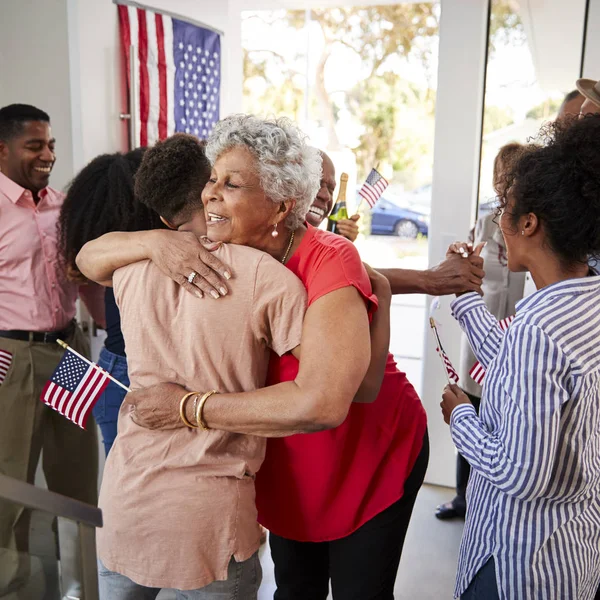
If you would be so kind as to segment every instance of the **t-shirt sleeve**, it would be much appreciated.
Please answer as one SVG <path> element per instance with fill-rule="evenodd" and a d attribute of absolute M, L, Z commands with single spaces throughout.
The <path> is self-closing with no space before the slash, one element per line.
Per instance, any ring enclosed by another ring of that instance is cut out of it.
<path fill-rule="evenodd" d="M 303 322 L 307 304 L 307 298 L 306 291 L 301 281 L 287 268 L 265 255 L 260 258 L 257 266 L 253 298 L 253 321 L 257 336 L 264 340 L 265 344 L 280 356 L 298 346 L 301 340 Z"/>
<path fill-rule="evenodd" d="M 314 262 L 310 275 L 307 280 L 308 300 L 309 305 L 328 293 L 350 286 L 355 287 L 366 303 L 367 309 L 370 316 L 374 313 L 378 306 L 378 299 L 373 293 L 370 280 L 357 250 L 351 242 L 341 236 L 331 237 L 328 245 L 322 245 L 319 257 Z"/>
<path fill-rule="evenodd" d="M 124 285 L 126 285 L 126 281 L 130 278 L 130 265 L 126 266 L 118 269 L 114 272 L 112 280 L 114 297 L 117 307 L 121 308 L 122 292 Z"/>

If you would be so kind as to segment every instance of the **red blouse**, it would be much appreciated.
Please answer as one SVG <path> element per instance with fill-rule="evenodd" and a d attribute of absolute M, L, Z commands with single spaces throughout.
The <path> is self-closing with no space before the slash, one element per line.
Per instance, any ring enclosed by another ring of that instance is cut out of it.
<path fill-rule="evenodd" d="M 256 478 L 256 498 L 259 522 L 279 536 L 299 541 L 328 541 L 345 537 L 402 497 L 404 484 L 419 454 L 426 427 L 426 415 L 420 399 L 404 374 L 400 372 L 390 353 L 380 393 L 373 404 L 352 404 L 346 420 L 337 429 L 268 440 L 266 458 Z M 350 285 L 354 286 L 364 298 L 370 312 L 376 309 L 377 301 L 358 253 L 353 244 L 344 238 L 309 226 L 300 246 L 286 265 L 301 279 L 307 289 L 309 305 L 325 294 Z M 289 354 L 282 357 L 272 356 L 268 384 L 294 380 L 298 371 L 298 361 Z"/>

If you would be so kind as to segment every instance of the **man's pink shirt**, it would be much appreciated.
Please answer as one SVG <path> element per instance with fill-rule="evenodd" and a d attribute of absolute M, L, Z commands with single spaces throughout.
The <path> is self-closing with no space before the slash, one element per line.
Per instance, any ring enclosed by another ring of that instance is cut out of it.
<path fill-rule="evenodd" d="M 65 328 L 75 315 L 79 285 L 66 280 L 65 266 L 59 259 L 57 244 L 57 226 L 60 210 L 66 195 L 48 186 L 39 193 L 40 200 L 36 206 L 31 192 L 23 188 L 0 172 L 0 330 L 57 331 Z M 94 295 L 98 295 L 98 290 L 94 290 Z"/>

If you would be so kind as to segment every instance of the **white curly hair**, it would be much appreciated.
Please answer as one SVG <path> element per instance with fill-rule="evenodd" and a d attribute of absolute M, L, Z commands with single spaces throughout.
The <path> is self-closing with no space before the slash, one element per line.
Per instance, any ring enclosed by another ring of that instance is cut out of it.
<path fill-rule="evenodd" d="M 320 152 L 306 143 L 306 137 L 289 118 L 263 119 L 253 115 L 237 114 L 228 117 L 218 122 L 207 141 L 205 152 L 212 166 L 225 151 L 237 146 L 246 147 L 257 159 L 260 183 L 267 197 L 276 204 L 286 200 L 296 200 L 295 206 L 286 218 L 285 225 L 293 231 L 304 222 L 305 216 L 319 189 L 322 170 L 322 158 Z"/>

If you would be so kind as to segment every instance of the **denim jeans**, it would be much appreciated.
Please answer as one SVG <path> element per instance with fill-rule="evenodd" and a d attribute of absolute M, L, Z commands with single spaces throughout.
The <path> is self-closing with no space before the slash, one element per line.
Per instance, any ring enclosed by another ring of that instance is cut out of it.
<path fill-rule="evenodd" d="M 107 456 L 117 435 L 117 423 L 119 410 L 127 392 L 115 383 L 111 381 L 106 388 L 103 394 L 96 403 L 93 409 L 93 415 L 101 431 L 106 454 Z M 126 357 L 115 354 L 103 347 L 97 364 L 104 369 L 116 379 L 125 385 L 129 387 L 129 382 Z"/>
<path fill-rule="evenodd" d="M 490 557 L 480 570 L 476 574 L 466 591 L 461 596 L 461 600 L 499 600 L 499 594 L 497 586 L 494 557 Z"/>
<path fill-rule="evenodd" d="M 177 600 L 256 600 L 262 577 L 262 570 L 257 551 L 251 558 L 243 562 L 237 562 L 232 557 L 228 569 L 228 579 L 224 581 L 215 581 L 200 589 L 184 591 L 175 589 Z M 159 595 L 160 589 L 139 585 L 123 575 L 110 571 L 98 559 L 98 572 L 100 600 L 153 600 Z"/>

